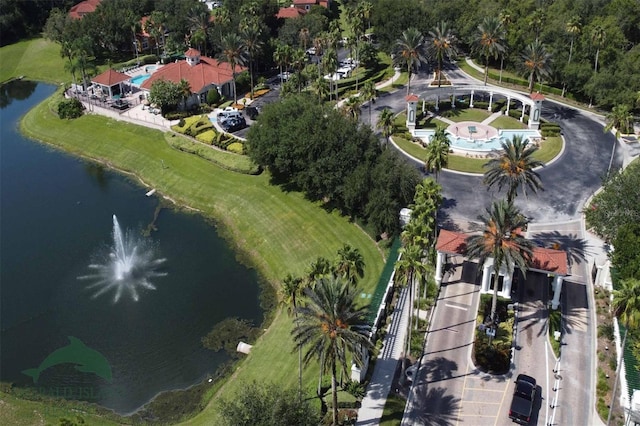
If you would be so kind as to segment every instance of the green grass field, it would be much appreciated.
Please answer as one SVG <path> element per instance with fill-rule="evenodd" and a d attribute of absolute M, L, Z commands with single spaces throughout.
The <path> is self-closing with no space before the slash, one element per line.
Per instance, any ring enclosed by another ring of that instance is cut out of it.
<path fill-rule="evenodd" d="M 526 129 L 527 127 L 526 125 L 520 122 L 520 121 L 508 116 L 501 116 L 489 123 L 489 124 L 495 128 L 500 129 Z"/>
<path fill-rule="evenodd" d="M 14 77 L 23 76 L 28 79 L 48 82 L 53 83 L 59 83 L 71 80 L 71 75 L 65 69 L 64 61 L 60 54 L 59 46 L 53 42 L 43 39 L 32 39 L 0 48 L 0 82 L 4 82 Z"/>
<path fill-rule="evenodd" d="M 442 116 L 454 122 L 461 122 L 466 121 L 481 122 L 487 118 L 491 116 L 492 113 L 485 110 L 478 109 L 474 108 L 469 108 L 465 109 L 451 109 L 441 112 Z"/>

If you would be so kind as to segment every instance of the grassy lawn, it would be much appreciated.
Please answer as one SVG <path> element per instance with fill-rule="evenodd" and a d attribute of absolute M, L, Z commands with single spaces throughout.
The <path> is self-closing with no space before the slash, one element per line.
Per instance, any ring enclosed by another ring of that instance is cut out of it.
<path fill-rule="evenodd" d="M 500 116 L 488 124 L 498 129 L 525 129 L 528 127 L 522 123 L 518 120 L 508 116 Z"/>
<path fill-rule="evenodd" d="M 533 157 L 538 160 L 547 163 L 557 156 L 560 152 L 562 148 L 563 144 L 562 138 L 558 136 L 559 137 L 550 137 L 546 138 L 539 149 L 534 153 Z"/>
<path fill-rule="evenodd" d="M 59 92 L 29 112 L 21 121 L 21 128 L 28 136 L 51 144 L 71 153 L 100 161 L 143 179 L 147 187 L 152 187 L 178 204 L 191 207 L 216 221 L 218 232 L 226 238 L 245 262 L 256 268 L 264 279 L 274 284 L 287 274 L 302 275 L 309 264 L 320 255 L 333 260 L 338 249 L 345 243 L 358 248 L 364 257 L 366 272 L 361 285 L 366 292 L 372 293 L 384 263 L 383 256 L 376 244 L 363 231 L 335 212 L 328 212 L 319 205 L 305 200 L 303 194 L 295 192 L 284 192 L 278 187 L 270 186 L 268 173 L 254 176 L 227 171 L 197 156 L 181 152 L 170 147 L 162 132 L 97 116 L 84 116 L 73 121 L 60 120 L 50 112 L 50 105 L 60 100 Z M 297 354 L 292 353 L 291 320 L 284 314 L 275 319 L 266 333 L 259 339 L 252 352 L 240 365 L 234 376 L 212 400 L 207 409 L 191 421 L 196 424 L 211 424 L 216 415 L 215 404 L 220 398 L 229 396 L 244 383 L 253 379 L 272 380 L 285 387 L 294 386 L 297 382 Z M 311 395 L 315 395 L 318 367 L 311 365 L 305 372 L 305 386 Z M 6 424 L 0 414 L 0 422 Z"/>
<path fill-rule="evenodd" d="M 555 339 L 554 334 L 555 331 L 562 332 L 562 315 L 560 309 L 556 310 L 549 310 L 549 320 L 548 337 L 552 348 L 556 357 L 559 358 L 560 356 L 560 341 Z"/>
<path fill-rule="evenodd" d="M 478 159 L 449 154 L 447 169 L 471 173 L 478 173 L 482 174 L 485 170 L 482 166 L 489 160 L 483 159 Z M 393 136 L 393 141 L 404 151 L 410 155 L 423 161 L 426 159 L 426 151 L 424 148 L 417 144 L 398 136 Z"/>
<path fill-rule="evenodd" d="M 492 115 L 492 113 L 488 111 L 480 109 L 473 108 L 462 109 L 451 109 L 441 112 L 440 115 L 452 121 L 457 122 L 470 121 L 477 122 L 481 122 Z"/>
<path fill-rule="evenodd" d="M 399 89 L 405 86 L 408 82 L 409 81 L 407 72 L 401 72 L 400 76 L 394 80 L 392 84 L 388 86 L 378 89 L 378 92 L 391 92 Z"/>
<path fill-rule="evenodd" d="M 66 81 L 71 81 L 71 75 L 64 70 L 65 61 L 61 58 L 59 46 L 53 42 L 40 38 L 20 42 L 0 48 L 0 82 L 6 81 L 14 77 L 23 76 L 30 80 L 35 80 L 44 81 L 52 83 L 58 83 Z"/>

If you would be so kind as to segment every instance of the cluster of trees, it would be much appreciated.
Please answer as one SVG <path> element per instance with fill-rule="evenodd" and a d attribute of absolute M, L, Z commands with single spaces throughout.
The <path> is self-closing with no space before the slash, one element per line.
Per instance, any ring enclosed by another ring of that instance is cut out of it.
<path fill-rule="evenodd" d="M 302 401 L 302 367 L 315 359 L 320 363 L 320 380 L 318 386 L 318 398 L 322 397 L 320 387 L 322 375 L 328 371 L 332 374 L 333 424 L 337 424 L 337 369 L 341 368 L 348 377 L 348 353 L 352 356 L 354 361 L 361 365 L 363 354 L 370 349 L 371 344 L 367 337 L 366 307 L 356 307 L 356 298 L 359 293 L 357 286 L 358 279 L 363 277 L 365 265 L 363 258 L 359 251 L 346 244 L 338 251 L 338 255 L 333 263 L 327 259 L 322 257 L 311 263 L 305 277 L 294 277 L 290 274 L 285 277 L 280 286 L 280 300 L 295 319 L 295 326 L 292 332 L 299 355 L 299 379 L 298 398 Z M 303 358 L 303 351 L 306 347 L 307 350 Z"/>
<path fill-rule="evenodd" d="M 426 35 L 441 22 L 446 22 L 454 30 L 459 49 L 474 56 L 485 65 L 489 64 L 517 72 L 531 79 L 531 67 L 535 69 L 534 76 L 560 89 L 567 90 L 578 99 L 594 103 L 607 108 L 622 104 L 638 109 L 640 105 L 636 103 L 640 86 L 640 75 L 636 72 L 640 67 L 640 3 L 634 0 L 610 0 L 575 2 L 569 0 L 545 1 L 523 1 L 509 0 L 498 3 L 488 0 L 408 0 L 401 2 L 390 0 L 374 0 L 371 19 L 384 50 L 391 51 L 404 30 L 411 27 Z M 523 56 L 531 57 L 529 62 Z"/>
<path fill-rule="evenodd" d="M 266 106 L 258 122 L 250 128 L 246 147 L 249 155 L 256 163 L 269 169 L 275 181 L 304 191 L 309 200 L 323 200 L 327 205 L 338 209 L 344 214 L 367 221 L 378 234 L 386 233 L 393 235 L 399 228 L 398 214 L 401 208 L 410 203 L 419 178 L 417 171 L 398 157 L 395 152 L 383 148 L 369 127 L 359 125 L 351 118 L 345 116 L 333 108 L 319 104 L 313 97 L 303 94 L 289 97 L 278 103 Z"/>

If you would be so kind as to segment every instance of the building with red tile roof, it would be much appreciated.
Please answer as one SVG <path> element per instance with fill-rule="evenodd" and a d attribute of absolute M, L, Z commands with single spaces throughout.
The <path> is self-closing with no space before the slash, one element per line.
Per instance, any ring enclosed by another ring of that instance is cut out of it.
<path fill-rule="evenodd" d="M 552 306 L 556 309 L 558 305 L 563 279 L 568 273 L 568 257 L 566 251 L 541 247 L 534 247 L 532 251 L 532 259 L 527 270 L 544 273 L 554 278 L 553 283 L 554 296 Z M 443 276 L 443 267 L 447 255 L 459 255 L 466 256 L 467 247 L 466 240 L 470 234 L 445 230 L 441 230 L 436 241 L 437 260 L 435 277 L 437 284 L 441 283 Z M 481 293 L 492 292 L 491 285 L 493 270 L 493 259 L 489 258 L 483 265 L 478 266 L 483 269 Z M 502 297 L 510 298 L 513 270 L 503 267 L 499 274 L 503 280 L 503 290 L 498 292 Z"/>
<path fill-rule="evenodd" d="M 319 5 L 325 7 L 325 8 L 329 8 L 331 4 L 331 0 L 293 0 L 293 5 L 297 8 L 309 11 L 313 5 Z"/>
<path fill-rule="evenodd" d="M 96 86 L 100 86 L 102 95 L 111 97 L 123 94 L 125 90 L 124 83 L 132 78 L 128 75 L 111 69 L 108 70 L 91 79 L 91 82 Z"/>
<path fill-rule="evenodd" d="M 165 65 L 150 76 L 147 80 L 142 83 L 141 88 L 145 90 L 150 90 L 154 82 L 162 79 L 178 83 L 183 79 L 189 82 L 193 96 L 187 101 L 187 105 L 199 104 L 205 102 L 207 93 L 210 89 L 215 88 L 222 95 L 230 98 L 234 96 L 233 90 L 233 71 L 229 63 L 225 62 L 219 62 L 215 59 L 200 55 L 200 51 L 196 49 L 190 48 L 185 54 L 186 59 Z M 246 67 L 236 65 L 236 75 L 246 69 Z"/>
<path fill-rule="evenodd" d="M 102 0 L 85 0 L 77 4 L 72 7 L 69 12 L 70 17 L 74 19 L 81 19 L 84 15 L 95 12 L 96 8 L 100 4 Z"/>
<path fill-rule="evenodd" d="M 276 15 L 276 18 L 282 19 L 297 18 L 302 16 L 306 14 L 307 10 L 302 8 L 294 7 L 293 5 L 289 7 L 281 7 Z"/>

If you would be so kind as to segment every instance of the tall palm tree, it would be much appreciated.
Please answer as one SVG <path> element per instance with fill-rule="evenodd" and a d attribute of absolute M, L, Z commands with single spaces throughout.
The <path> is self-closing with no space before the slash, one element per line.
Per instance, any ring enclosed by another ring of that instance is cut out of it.
<path fill-rule="evenodd" d="M 611 169 L 615 153 L 617 141 L 620 137 L 622 132 L 628 133 L 633 131 L 633 120 L 634 118 L 629 106 L 623 104 L 613 107 L 611 111 L 605 115 L 607 124 L 604 129 L 604 132 L 608 132 L 615 128 L 616 140 L 613 145 L 612 151 L 608 168 L 608 173 Z"/>
<path fill-rule="evenodd" d="M 485 58 L 484 85 L 487 85 L 489 61 L 491 57 L 496 58 L 505 51 L 505 47 L 504 43 L 505 39 L 505 33 L 500 21 L 497 17 L 493 16 L 489 17 L 486 17 L 480 25 L 478 25 L 475 38 L 475 47 L 478 53 Z"/>
<path fill-rule="evenodd" d="M 369 1 L 363 1 L 358 4 L 358 8 L 360 9 L 361 16 L 367 21 L 368 30 L 369 29 L 371 28 L 371 13 L 373 9 L 373 4 Z"/>
<path fill-rule="evenodd" d="M 456 38 L 446 22 L 442 21 L 435 28 L 429 32 L 427 43 L 427 52 L 429 60 L 435 61 L 437 65 L 436 69 L 438 81 L 438 87 L 440 87 L 441 81 L 441 75 L 442 65 L 445 58 L 451 58 L 456 52 Z"/>
<path fill-rule="evenodd" d="M 595 25 L 591 32 L 591 41 L 596 48 L 596 53 L 594 63 L 594 73 L 597 73 L 598 69 L 599 54 L 602 46 L 603 46 L 606 39 L 606 33 L 604 29 L 599 25 Z"/>
<path fill-rule="evenodd" d="M 450 146 L 450 141 L 447 135 L 445 127 L 438 126 L 434 134 L 430 137 L 430 141 L 426 148 L 426 155 L 425 166 L 426 170 L 434 173 L 436 182 L 437 182 L 439 173 L 448 163 L 448 157 Z"/>
<path fill-rule="evenodd" d="M 247 63 L 247 49 L 240 36 L 234 33 L 228 33 L 222 37 L 221 44 L 222 50 L 218 55 L 218 64 L 225 62 L 229 63 L 232 69 L 232 75 L 234 98 L 234 103 L 237 103 L 236 76 L 236 67 L 239 65 L 243 65 Z"/>
<path fill-rule="evenodd" d="M 331 277 L 319 280 L 314 289 L 307 288 L 304 292 L 308 299 L 306 305 L 297 308 L 299 317 L 292 332 L 297 348 L 307 348 L 302 362 L 306 365 L 313 359 L 320 361 L 320 371 L 329 371 L 331 375 L 332 406 L 333 424 L 338 425 L 337 376 L 337 371 L 340 367 L 343 372 L 347 372 L 347 355 L 350 354 L 354 362 L 358 365 L 362 365 L 364 352 L 370 349 L 372 345 L 367 336 L 366 307 L 357 307 L 356 303 L 359 290 L 344 280 L 338 277 Z"/>
<path fill-rule="evenodd" d="M 189 98 L 192 94 L 192 92 L 190 84 L 187 79 L 181 79 L 178 84 L 179 91 L 181 95 L 184 109 L 186 109 L 187 105 L 187 102 Z"/>
<path fill-rule="evenodd" d="M 484 174 L 484 182 L 489 188 L 497 184 L 499 190 L 507 186 L 507 202 L 512 203 L 517 195 L 519 187 L 521 187 L 526 196 L 526 186 L 535 193 L 542 188 L 542 184 L 539 174 L 533 169 L 545 165 L 540 161 L 535 159 L 533 155 L 537 149 L 536 145 L 529 144 L 528 140 L 523 140 L 522 136 L 514 136 L 512 140 L 508 140 L 502 143 L 502 154 L 500 157 L 491 159 L 484 167 L 488 169 Z"/>
<path fill-rule="evenodd" d="M 369 112 L 369 125 L 371 125 L 371 118 L 373 106 L 377 95 L 377 90 L 376 90 L 374 82 L 369 80 L 363 84 L 362 89 L 360 93 L 360 96 L 364 102 L 369 102 L 368 108 Z"/>
<path fill-rule="evenodd" d="M 362 278 L 364 275 L 364 269 L 365 265 L 363 256 L 357 248 L 353 248 L 346 243 L 342 248 L 338 250 L 338 258 L 335 267 L 336 272 L 343 278 L 355 286 L 357 283 L 358 278 Z"/>
<path fill-rule="evenodd" d="M 418 68 L 421 64 L 427 61 L 424 43 L 425 42 L 424 37 L 420 31 L 412 27 L 402 32 L 402 36 L 396 41 L 394 49 L 395 56 L 394 60 L 397 66 L 401 66 L 406 67 L 408 73 L 409 79 L 407 86 L 407 96 L 410 92 L 410 85 L 411 75 L 414 68 Z"/>
<path fill-rule="evenodd" d="M 546 14 L 543 9 L 537 8 L 530 16 L 529 21 L 529 25 L 533 30 L 535 34 L 535 41 L 539 41 L 539 36 L 542 29 L 546 20 Z"/>
<path fill-rule="evenodd" d="M 290 274 L 288 274 L 281 283 L 280 292 L 280 299 L 282 304 L 286 307 L 287 311 L 290 316 L 293 314 L 297 322 L 298 312 L 297 314 L 298 301 L 304 290 L 304 280 L 299 277 L 294 277 Z M 300 347 L 299 352 L 299 397 L 301 400 L 302 394 L 302 351 Z"/>
<path fill-rule="evenodd" d="M 388 145 L 390 136 L 393 132 L 394 128 L 394 115 L 392 111 L 388 108 L 384 108 L 381 112 L 378 118 L 376 125 L 377 128 L 381 129 L 381 134 L 385 137 L 386 141 L 386 146 Z"/>
<path fill-rule="evenodd" d="M 575 38 L 581 31 L 581 21 L 578 15 L 574 16 L 566 23 L 565 30 L 570 37 L 570 50 L 567 65 L 571 63 Z M 564 97 L 566 90 L 566 83 L 563 82 L 563 87 L 561 96 Z"/>
<path fill-rule="evenodd" d="M 300 45 L 305 52 L 306 50 L 310 40 L 310 32 L 308 28 L 304 27 L 299 31 L 298 36 L 300 44 Z"/>
<path fill-rule="evenodd" d="M 529 92 L 532 93 L 534 86 L 536 80 L 540 80 L 544 77 L 549 77 L 551 70 L 551 54 L 547 52 L 546 47 L 537 40 L 526 46 L 522 55 L 523 65 L 525 70 L 529 75 Z"/>
<path fill-rule="evenodd" d="M 402 286 L 407 286 L 409 290 L 410 317 L 408 322 L 407 337 L 405 352 L 406 357 L 410 357 L 411 340 L 413 321 L 413 309 L 416 291 L 415 290 L 416 283 L 422 281 L 424 276 L 423 252 L 422 248 L 415 244 L 408 244 L 400 249 L 400 259 L 395 263 L 396 273 L 396 278 Z"/>
<path fill-rule="evenodd" d="M 325 53 L 322 59 L 323 67 L 328 74 L 333 77 L 337 71 L 338 65 L 338 60 L 337 51 L 333 48 L 329 48 Z M 335 83 L 335 88 L 336 102 L 338 99 L 338 83 L 332 79 L 328 81 L 330 81 L 330 95 L 329 97 L 331 101 L 331 89 Z"/>
<path fill-rule="evenodd" d="M 500 22 L 502 26 L 505 31 L 505 33 L 513 22 L 513 17 L 508 10 L 503 10 L 505 11 L 500 12 L 499 17 Z M 500 85 L 502 81 L 502 76 L 504 63 L 504 59 L 508 46 L 507 45 L 500 55 L 501 59 L 499 81 Z"/>
<path fill-rule="evenodd" d="M 254 72 L 253 65 L 256 57 L 262 50 L 264 44 L 261 38 L 263 30 L 263 27 L 260 21 L 252 19 L 246 22 L 241 31 L 241 36 L 244 42 L 248 56 L 249 71 L 250 77 L 250 83 L 251 87 L 250 92 L 251 100 L 254 96 Z"/>
<path fill-rule="evenodd" d="M 291 47 L 285 44 L 280 43 L 276 45 L 273 55 L 273 58 L 276 64 L 279 66 L 280 70 L 281 86 L 284 82 L 283 75 L 283 67 L 285 71 L 291 60 L 292 52 Z"/>
<path fill-rule="evenodd" d="M 317 281 L 321 279 L 326 278 L 332 275 L 332 267 L 331 262 L 327 259 L 320 256 L 315 261 L 311 263 L 307 271 L 306 280 L 306 285 L 309 287 L 313 287 Z"/>
<path fill-rule="evenodd" d="M 532 258 L 533 243 L 525 238 L 521 231 L 528 222 L 513 204 L 505 200 L 500 200 L 494 202 L 487 211 L 488 215 L 481 217 L 484 227 L 482 234 L 472 235 L 466 239 L 466 257 L 479 259 L 479 271 L 488 259 L 493 258 L 494 285 L 490 319 L 492 327 L 496 325 L 497 317 L 496 318 L 498 286 L 498 279 L 501 268 L 506 267 L 510 274 L 513 273 L 513 268 L 518 266 L 524 275 Z"/>
<path fill-rule="evenodd" d="M 189 23 L 191 38 L 191 40 L 203 54 L 205 56 L 207 56 L 207 40 L 210 24 L 210 12 L 200 4 L 200 5 L 192 7 L 189 12 L 187 18 Z"/>
<path fill-rule="evenodd" d="M 620 318 L 625 323 L 625 331 L 621 347 L 623 352 L 625 347 L 629 327 L 637 327 L 640 323 L 640 280 L 633 278 L 622 280 L 619 284 L 619 288 L 613 291 L 613 302 L 612 306 L 614 315 Z M 607 425 L 610 425 L 611 417 L 614 407 L 614 403 L 617 397 L 617 387 L 621 370 L 621 364 L 622 354 L 620 354 L 616 371 L 616 376 L 612 395 L 612 401 L 607 420 Z"/>
<path fill-rule="evenodd" d="M 307 56 L 305 50 L 299 48 L 292 50 L 291 63 L 293 67 L 296 71 L 298 91 L 300 93 L 302 88 L 302 84 L 303 80 L 302 71 L 305 67 L 307 62 Z"/>

